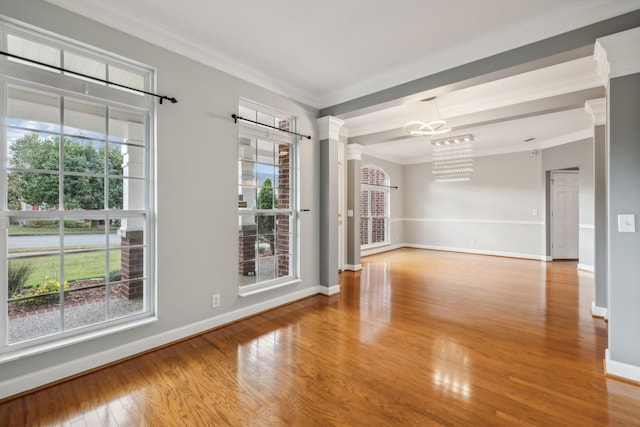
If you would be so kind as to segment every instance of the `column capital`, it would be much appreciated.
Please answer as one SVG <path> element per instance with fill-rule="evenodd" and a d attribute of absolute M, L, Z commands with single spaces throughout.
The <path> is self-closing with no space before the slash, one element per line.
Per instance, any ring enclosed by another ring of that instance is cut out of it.
<path fill-rule="evenodd" d="M 317 119 L 319 131 L 319 140 L 339 140 L 340 133 L 341 129 L 345 122 L 344 121 L 332 116 L 325 116 Z"/>
<path fill-rule="evenodd" d="M 347 144 L 346 148 L 347 150 L 347 160 L 361 160 L 362 155 L 364 151 L 365 146 L 358 144 L 355 143 L 351 144 Z"/>
<path fill-rule="evenodd" d="M 640 56 L 638 53 L 638 46 L 640 46 L 640 26 L 632 29 L 600 38 L 597 38 L 594 49 L 594 58 L 598 65 L 598 71 L 602 78 L 606 86 L 608 86 L 609 79 L 634 74 L 640 72 Z"/>
<path fill-rule="evenodd" d="M 600 98 L 598 99 L 589 100 L 585 102 L 585 110 L 590 116 L 592 120 L 594 126 L 604 125 L 607 121 L 606 102 L 606 98 Z"/>

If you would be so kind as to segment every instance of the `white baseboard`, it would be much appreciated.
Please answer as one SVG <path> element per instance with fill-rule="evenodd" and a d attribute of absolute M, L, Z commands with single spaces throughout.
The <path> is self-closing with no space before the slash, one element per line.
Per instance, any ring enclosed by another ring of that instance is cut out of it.
<path fill-rule="evenodd" d="M 54 382 L 151 350 L 207 331 L 282 305 L 287 304 L 320 293 L 324 294 L 327 289 L 334 289 L 318 286 L 314 286 L 299 291 L 232 311 L 198 322 L 125 344 L 100 353 L 96 353 L 80 359 L 75 359 L 69 362 L 55 365 L 50 368 L 32 372 L 0 383 L 0 400 Z"/>
<path fill-rule="evenodd" d="M 500 256 L 504 257 L 539 260 L 542 261 L 547 261 L 546 256 L 518 253 L 495 251 L 481 250 L 477 249 L 463 248 L 447 247 L 431 245 L 405 244 L 405 247 L 421 249 L 425 249 L 445 251 L 466 253 L 484 255 Z"/>
<path fill-rule="evenodd" d="M 362 257 L 376 254 L 380 253 L 394 250 L 399 249 L 406 246 L 403 244 L 395 244 L 393 245 L 386 245 L 368 249 L 361 252 Z"/>
<path fill-rule="evenodd" d="M 327 287 L 323 286 L 319 286 L 320 290 L 319 293 L 328 296 L 330 296 L 338 294 L 341 292 L 341 286 L 339 285 L 334 285 L 336 286 Z"/>
<path fill-rule="evenodd" d="M 349 264 L 345 264 L 344 266 L 344 270 L 353 271 L 358 271 L 362 270 L 362 266 L 361 264 L 353 265 Z"/>
<path fill-rule="evenodd" d="M 591 313 L 593 317 L 595 317 L 607 319 L 607 308 L 601 307 L 599 307 L 595 305 L 595 301 L 593 301 L 591 305 Z"/>
<path fill-rule="evenodd" d="M 612 360 L 611 361 L 609 349 L 605 349 L 605 366 L 606 374 L 624 379 L 635 382 L 640 383 L 640 367 Z"/>
<path fill-rule="evenodd" d="M 578 264 L 577 267 L 578 271 L 579 270 L 590 272 L 594 272 L 594 266 L 590 265 L 582 264 Z"/>

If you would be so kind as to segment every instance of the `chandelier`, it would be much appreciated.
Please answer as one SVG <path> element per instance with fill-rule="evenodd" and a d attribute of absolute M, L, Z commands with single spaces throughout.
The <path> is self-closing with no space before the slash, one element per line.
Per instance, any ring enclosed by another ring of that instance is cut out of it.
<path fill-rule="evenodd" d="M 474 139 L 473 135 L 469 134 L 447 138 L 435 139 L 431 141 L 433 155 L 432 170 L 436 182 L 468 181 L 473 170 L 473 148 L 471 143 Z"/>
<path fill-rule="evenodd" d="M 438 117 L 439 115 L 436 102 L 434 97 L 423 100 L 422 102 L 430 104 L 430 114 L 425 115 L 423 110 L 421 116 L 422 117 L 426 117 L 433 120 L 427 121 L 416 120 L 405 122 L 404 131 L 413 136 L 430 136 L 447 133 L 452 129 L 446 126 L 446 122 Z"/>

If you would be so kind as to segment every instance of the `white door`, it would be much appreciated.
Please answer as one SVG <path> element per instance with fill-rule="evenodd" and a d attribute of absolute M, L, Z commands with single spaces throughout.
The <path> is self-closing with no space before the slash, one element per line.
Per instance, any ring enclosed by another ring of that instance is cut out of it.
<path fill-rule="evenodd" d="M 578 232 L 579 210 L 579 173 L 576 171 L 555 171 L 551 173 L 551 239 L 552 243 L 551 254 L 553 259 L 578 259 L 579 255 L 579 236 Z"/>

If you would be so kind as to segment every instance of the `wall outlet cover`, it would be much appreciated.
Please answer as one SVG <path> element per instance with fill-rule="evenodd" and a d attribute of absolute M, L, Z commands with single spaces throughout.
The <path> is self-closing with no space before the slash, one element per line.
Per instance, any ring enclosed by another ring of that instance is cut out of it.
<path fill-rule="evenodd" d="M 635 214 L 618 214 L 618 232 L 636 232 L 635 225 Z"/>

